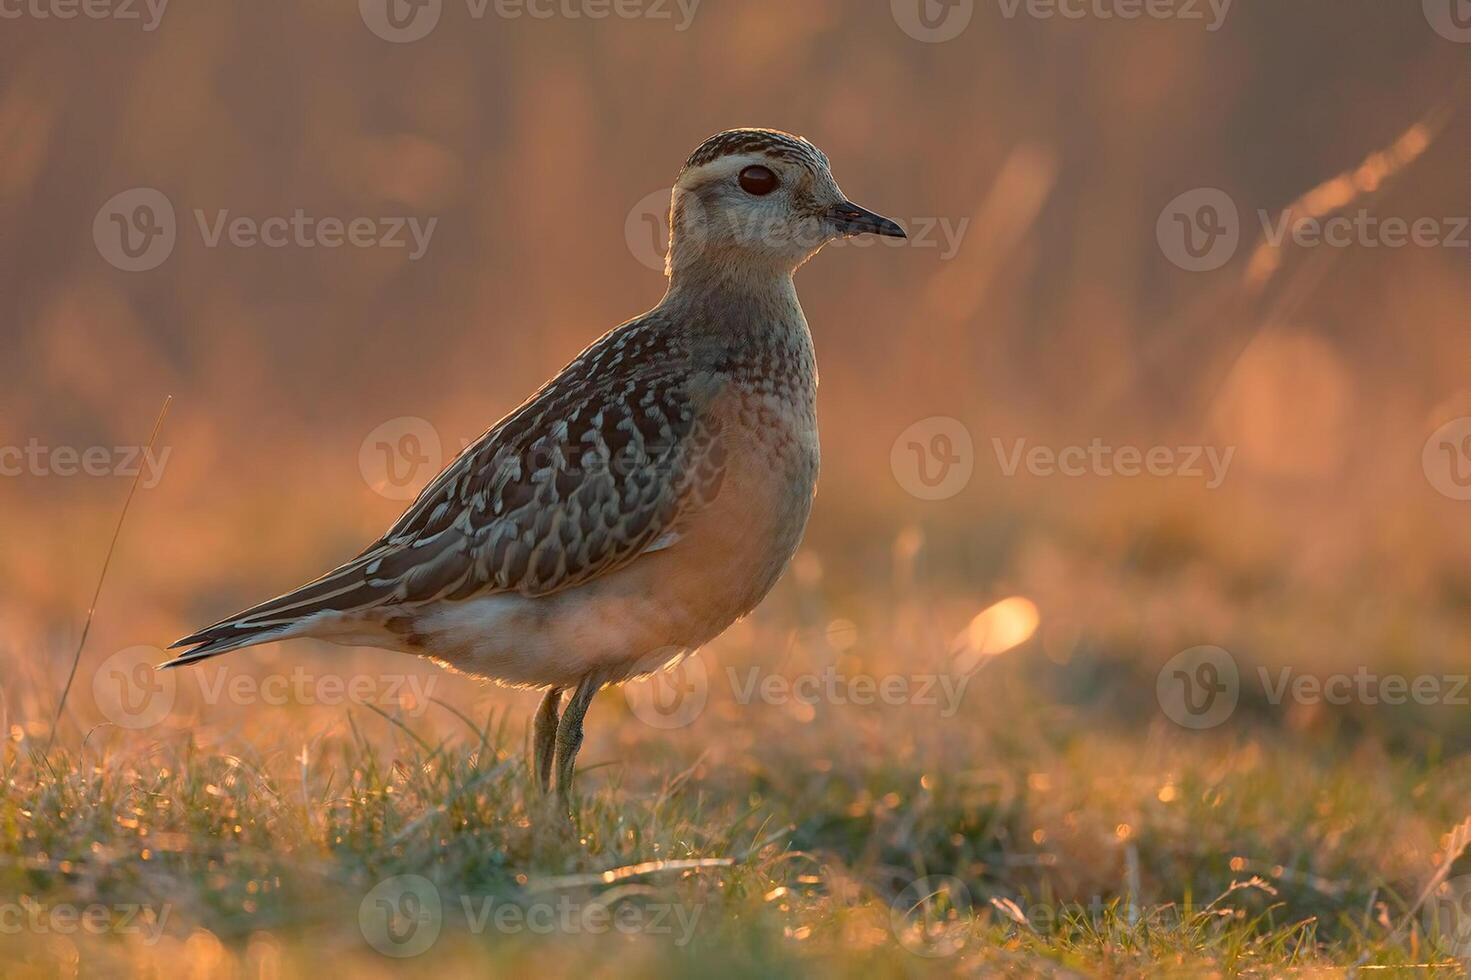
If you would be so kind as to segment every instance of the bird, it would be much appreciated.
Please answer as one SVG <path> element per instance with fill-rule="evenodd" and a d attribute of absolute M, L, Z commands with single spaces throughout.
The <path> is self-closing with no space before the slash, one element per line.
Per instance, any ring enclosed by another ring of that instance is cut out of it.
<path fill-rule="evenodd" d="M 568 804 L 586 713 L 597 691 L 674 665 L 753 610 L 774 586 L 800 545 L 814 501 L 820 460 L 816 407 L 818 377 L 813 340 L 793 282 L 796 271 L 832 240 L 863 235 L 907 238 L 899 223 L 852 203 L 838 187 L 827 156 L 808 139 L 769 128 L 737 128 L 706 138 L 685 161 L 672 188 L 664 297 L 654 308 L 604 334 L 447 464 L 384 535 L 352 559 L 303 586 L 182 638 L 169 648 L 183 650 L 160 667 L 180 667 L 257 644 L 304 637 L 419 655 L 460 673 L 544 692 L 534 720 L 532 769 L 541 792 Z"/>

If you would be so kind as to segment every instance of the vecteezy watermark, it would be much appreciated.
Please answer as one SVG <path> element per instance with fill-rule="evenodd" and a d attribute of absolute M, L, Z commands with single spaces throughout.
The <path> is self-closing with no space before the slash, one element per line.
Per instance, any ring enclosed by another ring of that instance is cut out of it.
<path fill-rule="evenodd" d="M 1294 214 L 1290 209 L 1273 214 L 1263 209 L 1257 212 L 1266 242 L 1273 248 L 1281 248 L 1289 238 L 1298 248 L 1315 248 L 1321 246 L 1342 249 L 1353 247 L 1398 249 L 1407 247 L 1471 249 L 1471 238 L 1468 234 L 1471 217 L 1461 216 L 1405 218 L 1392 216 L 1381 218 L 1364 209 L 1324 218 Z"/>
<path fill-rule="evenodd" d="M 422 954 L 435 944 L 443 928 L 444 910 L 442 896 L 433 882 L 420 875 L 399 875 L 379 882 L 364 897 L 360 904 L 358 919 L 361 933 L 370 946 L 382 955 L 397 958 L 408 958 Z"/>
<path fill-rule="evenodd" d="M 683 658 L 643 679 L 622 685 L 622 690 L 632 713 L 646 724 L 661 730 L 673 730 L 690 725 L 702 714 L 709 700 L 710 678 L 704 659 L 699 653 Z M 679 651 L 670 650 L 671 657 Z"/>
<path fill-rule="evenodd" d="M 92 676 L 92 688 L 95 705 L 106 718 L 123 728 L 138 730 L 152 727 L 165 719 L 172 712 L 177 692 L 178 674 L 173 671 L 160 671 L 155 668 L 168 657 L 163 651 L 151 646 L 134 646 L 114 653 L 101 664 Z"/>
<path fill-rule="evenodd" d="M 193 209 L 193 224 L 205 248 L 334 249 L 345 247 L 359 248 L 407 249 L 409 261 L 417 261 L 427 252 L 439 219 L 414 216 L 351 217 L 317 216 L 297 207 L 291 214 L 262 217 L 234 214 L 228 209 Z M 157 268 L 170 258 L 178 240 L 179 224 L 172 201 L 158 189 L 141 187 L 119 192 L 102 205 L 93 221 L 93 238 L 98 251 L 107 262 L 122 271 L 141 272 Z"/>
<path fill-rule="evenodd" d="M 941 261 L 949 261 L 958 255 L 971 222 L 969 216 L 956 219 L 948 217 L 918 216 L 893 218 L 906 233 L 904 238 L 886 236 L 860 235 L 839 238 L 828 243 L 826 249 L 855 249 L 876 248 L 938 250 L 937 258 Z"/>
<path fill-rule="evenodd" d="M 891 14 L 897 25 L 912 39 L 926 43 L 940 43 L 954 39 L 966 30 L 974 16 L 976 0 L 890 0 Z"/>
<path fill-rule="evenodd" d="M 314 673 L 299 665 L 287 673 L 271 673 L 260 676 L 235 672 L 225 664 L 211 669 L 205 665 L 181 670 L 157 670 L 169 657 L 164 651 L 152 646 L 134 646 L 115 653 L 101 664 L 92 677 L 93 698 L 100 712 L 117 726 L 140 731 L 163 722 L 176 706 L 180 682 L 194 686 L 199 700 L 204 705 L 337 707 L 354 704 L 391 708 L 414 718 L 422 715 L 428 708 L 439 678 L 434 675 L 383 673 Z"/>
<path fill-rule="evenodd" d="M 76 447 L 72 446 L 47 446 L 33 436 L 22 446 L 0 446 L 0 477 L 18 477 L 22 476 L 70 478 L 75 476 L 137 478 L 142 489 L 152 489 L 160 483 L 173 447 L 107 446 Z"/>
<path fill-rule="evenodd" d="M 170 904 L 155 906 L 135 903 L 43 904 L 24 897 L 18 902 L 0 902 L 0 935 L 41 935 L 142 936 L 140 942 L 146 946 L 154 946 L 161 940 L 172 909 Z"/>
<path fill-rule="evenodd" d="M 1461 875 L 1444 880 L 1428 897 L 1423 912 L 1426 937 L 1433 947 L 1452 957 L 1464 960 L 1471 959 L 1471 875 Z"/>
<path fill-rule="evenodd" d="M 944 500 L 956 496 L 968 485 L 974 470 L 975 456 L 973 440 L 967 427 L 955 418 L 935 416 L 914 423 L 901 432 L 892 445 L 890 455 L 891 470 L 896 480 L 903 489 L 918 499 L 932 501 Z"/>
<path fill-rule="evenodd" d="M 610 19 L 670 22 L 676 32 L 688 31 L 702 0 L 463 0 L 470 20 L 481 21 L 490 15 L 503 20 L 543 20 L 560 19 L 600 21 Z M 383 40 L 395 43 L 409 43 L 423 39 L 436 29 L 444 13 L 445 0 L 359 0 L 359 14 L 370 31 Z"/>
<path fill-rule="evenodd" d="M 582 902 L 565 893 L 549 898 L 506 899 L 488 895 L 461 894 L 456 902 L 446 903 L 436 884 L 420 875 L 400 875 L 382 881 L 367 893 L 359 907 L 359 927 L 366 942 L 379 953 L 394 958 L 408 958 L 426 953 L 438 939 L 450 914 L 458 916 L 468 934 L 599 936 L 614 934 L 665 937 L 681 949 L 692 941 L 703 909 L 702 904 L 640 900 L 626 895 L 609 901 L 595 896 Z"/>
<path fill-rule="evenodd" d="M 1166 716 L 1182 727 L 1199 730 L 1215 727 L 1225 722 L 1235 710 L 1240 697 L 1240 675 L 1236 662 L 1229 652 L 1218 646 L 1195 646 L 1172 657 L 1161 669 L 1156 682 L 1157 700 Z"/>
<path fill-rule="evenodd" d="M 701 716 L 709 701 L 712 684 L 718 679 L 727 685 L 735 703 L 744 706 L 758 704 L 773 707 L 826 704 L 838 707 L 908 706 L 935 711 L 939 718 L 947 719 L 956 716 L 975 671 L 931 672 L 876 674 L 843 671 L 834 666 L 788 674 L 770 671 L 760 666 L 727 667 L 713 674 L 698 652 L 644 678 L 623 685 L 624 695 L 634 715 L 652 727 L 667 731 L 688 726 Z"/>
<path fill-rule="evenodd" d="M 1142 19 L 1164 21 L 1203 22 L 1207 32 L 1214 33 L 1222 27 L 1234 0 L 997 0 L 1003 15 L 1008 20 L 1016 18 L 1020 13 L 1037 20 L 1065 19 L 1071 20 L 1132 21 Z"/>
<path fill-rule="evenodd" d="M 870 675 L 862 673 L 844 673 L 831 666 L 789 677 L 754 666 L 740 671 L 728 666 L 726 673 L 737 703 L 744 705 L 755 703 L 777 706 L 792 704 L 814 705 L 822 703 L 838 706 L 907 705 L 937 709 L 939 718 L 949 719 L 956 714 L 973 674 L 955 675 L 940 673 Z"/>
<path fill-rule="evenodd" d="M 905 230 L 906 237 L 858 235 L 833 239 L 820 219 L 799 220 L 753 215 L 739 218 L 725 216 L 725 229 L 736 240 L 748 243 L 784 244 L 791 242 L 829 248 L 907 248 L 937 251 L 937 259 L 947 262 L 959 253 L 972 219 L 925 216 L 893 219 Z M 638 200 L 626 215 L 624 231 L 628 251 L 639 263 L 654 271 L 665 271 L 669 247 L 670 209 L 673 189 L 665 187 L 651 192 Z M 683 213 L 679 231 L 681 252 L 686 255 L 698 254 L 717 229 L 697 197 L 686 195 L 683 199 Z"/>
<path fill-rule="evenodd" d="M 401 416 L 377 425 L 359 444 L 358 464 L 361 477 L 374 492 L 396 501 L 413 500 L 440 470 L 446 456 L 445 441 L 432 423 L 416 416 Z M 653 441 L 637 445 L 631 444 L 608 457 L 543 442 L 529 448 L 504 446 L 478 463 L 489 472 L 508 465 L 521 474 L 553 470 L 567 478 L 586 476 L 625 478 L 632 474 L 662 473 L 671 464 L 671 447 Z M 449 444 L 462 452 L 479 441 L 478 437 L 465 437 Z"/>
<path fill-rule="evenodd" d="M 641 264 L 654 271 L 665 272 L 670 238 L 669 214 L 673 187 L 653 191 L 641 198 L 630 210 L 625 220 L 625 241 L 631 255 Z M 703 211 L 696 197 L 689 196 L 685 207 L 694 209 L 686 212 L 684 238 L 693 246 L 702 236 Z"/>
<path fill-rule="evenodd" d="M 929 958 L 951 957 L 963 951 L 972 936 L 973 910 L 969 889 L 960 879 L 946 875 L 932 875 L 917 879 L 905 887 L 890 903 L 890 928 L 897 941 L 910 952 Z"/>
<path fill-rule="evenodd" d="M 1156 233 L 1158 243 L 1166 257 L 1173 263 L 1186 271 L 1199 272 L 1213 271 L 1222 267 L 1233 257 L 1239 245 L 1241 232 L 1239 212 L 1233 199 L 1224 191 L 1214 188 L 1200 188 L 1182 193 L 1167 204 L 1157 220 Z"/>
<path fill-rule="evenodd" d="M 1400 674 L 1380 675 L 1361 665 L 1352 674 L 1336 673 L 1323 677 L 1298 673 L 1288 665 L 1270 673 L 1266 667 L 1258 667 L 1258 676 L 1269 703 L 1279 706 L 1285 698 L 1300 704 L 1328 704 L 1338 706 L 1353 704 L 1398 706 L 1412 703 L 1423 706 L 1439 705 L 1460 706 L 1471 705 L 1467 690 L 1471 675 L 1416 675 L 1412 677 Z"/>
<path fill-rule="evenodd" d="M 144 32 L 153 32 L 159 27 L 170 0 L 0 0 L 0 20 L 17 20 L 21 19 L 70 21 L 79 17 L 91 20 L 110 20 L 122 22 L 138 22 Z"/>
<path fill-rule="evenodd" d="M 580 902 L 563 893 L 554 899 L 515 902 L 488 896 L 460 896 L 460 907 L 470 932 L 477 935 L 490 931 L 506 935 L 528 934 L 541 935 L 605 935 L 609 934 L 666 936 L 675 947 L 683 948 L 692 941 L 703 907 L 699 904 L 621 901 L 614 904 L 597 901 Z"/>
<path fill-rule="evenodd" d="M 1422 453 L 1422 465 L 1427 479 L 1433 488 L 1450 499 L 1461 501 L 1471 500 L 1471 417 L 1461 417 L 1448 422 L 1435 431 L 1425 444 Z"/>
<path fill-rule="evenodd" d="M 373 429 L 361 443 L 358 456 L 359 470 L 366 484 L 376 493 L 390 500 L 403 501 L 413 500 L 432 477 L 440 470 L 443 460 L 442 442 L 437 429 L 428 421 L 419 417 L 403 416 L 386 421 Z"/>
<path fill-rule="evenodd" d="M 93 226 L 94 243 L 105 260 L 118 269 L 129 272 L 148 271 L 158 267 L 172 254 L 177 238 L 177 219 L 172 203 L 162 192 L 152 188 L 140 187 L 120 192 L 104 203 L 95 216 Z"/>
<path fill-rule="evenodd" d="M 1219 488 L 1226 478 L 1236 447 L 1219 448 L 1199 445 L 1137 447 L 1108 445 L 1096 437 L 1086 445 L 1071 445 L 1058 448 L 1041 445 L 1028 446 L 1026 438 L 1018 438 L 1008 446 L 1001 438 L 992 438 L 993 451 L 998 465 L 1004 477 L 1013 477 L 1022 469 L 1033 476 L 1046 477 L 1057 475 L 1073 478 L 1088 476 L 1134 478 L 1142 475 L 1202 479 L 1206 488 L 1212 490 Z"/>
<path fill-rule="evenodd" d="M 1471 674 L 1422 675 L 1379 674 L 1362 665 L 1350 673 L 1338 672 L 1324 676 L 1298 673 L 1292 665 L 1271 669 L 1260 665 L 1255 672 L 1265 701 L 1276 707 L 1287 701 L 1302 705 L 1431 705 L 1471 706 Z M 1242 678 L 1234 656 L 1218 646 L 1201 646 L 1185 650 L 1168 661 L 1157 676 L 1156 695 L 1164 714 L 1180 726 L 1197 730 L 1217 727 L 1231 717 L 1239 702 Z"/>
<path fill-rule="evenodd" d="M 1434 30 L 1445 39 L 1460 43 L 1471 43 L 1471 0 L 1421 0 L 1425 15 Z"/>
<path fill-rule="evenodd" d="M 1471 248 L 1471 216 L 1382 217 L 1366 209 L 1314 216 L 1289 208 L 1275 212 L 1259 208 L 1256 213 L 1265 246 L 1279 250 L 1290 244 L 1300 249 L 1327 248 L 1401 249 L 1406 247 L 1461 249 Z M 1241 215 L 1233 198 L 1217 188 L 1199 188 L 1179 195 L 1163 208 L 1156 225 L 1158 243 L 1168 260 L 1185 271 L 1206 272 L 1220 269 L 1234 257 L 1242 240 Z"/>

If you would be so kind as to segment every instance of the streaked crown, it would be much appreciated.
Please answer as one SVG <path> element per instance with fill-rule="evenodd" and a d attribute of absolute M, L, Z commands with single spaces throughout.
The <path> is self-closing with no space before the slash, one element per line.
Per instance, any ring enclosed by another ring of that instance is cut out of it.
<path fill-rule="evenodd" d="M 809 141 L 801 137 L 775 130 L 759 128 L 744 128 L 725 131 L 708 138 L 691 155 L 684 166 L 686 170 L 701 167 L 724 157 L 736 155 L 759 155 L 773 159 L 801 164 L 816 172 L 830 170 L 830 163 L 825 154 Z"/>

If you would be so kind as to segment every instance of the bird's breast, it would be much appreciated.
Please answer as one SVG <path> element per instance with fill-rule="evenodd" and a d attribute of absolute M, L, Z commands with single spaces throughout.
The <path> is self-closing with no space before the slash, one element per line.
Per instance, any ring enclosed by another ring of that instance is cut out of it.
<path fill-rule="evenodd" d="M 815 392 L 761 391 L 730 383 L 710 407 L 711 425 L 722 445 L 725 469 L 718 493 L 694 521 L 693 536 L 702 539 L 698 552 L 719 558 L 705 569 L 717 577 L 730 602 L 729 619 L 748 613 L 773 586 L 800 544 L 809 516 L 819 472 L 820 454 L 815 411 Z"/>

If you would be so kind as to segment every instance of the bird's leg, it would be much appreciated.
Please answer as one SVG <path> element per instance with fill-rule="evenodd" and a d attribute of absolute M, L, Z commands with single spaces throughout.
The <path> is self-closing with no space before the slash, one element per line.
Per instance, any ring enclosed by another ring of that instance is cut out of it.
<path fill-rule="evenodd" d="M 555 686 L 548 689 L 539 707 L 535 718 L 534 737 L 534 763 L 541 790 L 544 795 L 550 791 L 554 752 L 557 737 L 558 717 L 562 688 Z"/>
<path fill-rule="evenodd" d="M 560 721 L 556 735 L 557 792 L 564 805 L 569 803 L 576 756 L 583 740 L 583 721 L 591 701 L 602 685 L 602 675 L 596 672 L 583 677 L 569 701 Z"/>

